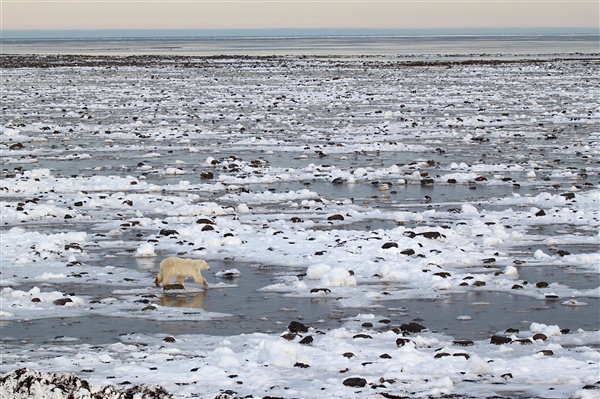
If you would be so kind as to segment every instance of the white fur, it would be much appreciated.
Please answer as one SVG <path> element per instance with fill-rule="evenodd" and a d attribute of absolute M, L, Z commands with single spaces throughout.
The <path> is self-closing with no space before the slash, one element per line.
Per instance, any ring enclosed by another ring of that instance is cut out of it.
<path fill-rule="evenodd" d="M 206 280 L 201 274 L 201 270 L 210 270 L 210 267 L 206 261 L 202 260 L 178 258 L 179 257 L 169 257 L 160 262 L 160 271 L 155 280 L 156 287 L 160 287 L 162 282 L 163 287 L 170 284 L 173 278 L 176 278 L 177 284 L 183 285 L 183 281 L 188 277 L 193 277 L 196 283 L 207 286 L 208 284 Z"/>

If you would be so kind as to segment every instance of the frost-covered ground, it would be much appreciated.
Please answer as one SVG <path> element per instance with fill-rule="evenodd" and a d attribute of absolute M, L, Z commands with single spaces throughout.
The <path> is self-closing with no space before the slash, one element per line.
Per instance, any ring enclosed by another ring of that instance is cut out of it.
<path fill-rule="evenodd" d="M 373 398 L 440 396 L 579 398 L 600 398 L 599 308 L 600 118 L 598 60 L 415 64 L 361 60 L 330 61 L 299 57 L 186 58 L 182 57 L 68 57 L 68 67 L 55 57 L 3 58 L 2 77 L 1 288 L 2 374 L 26 367 L 39 372 L 71 372 L 97 386 L 161 385 L 175 397 Z M 204 273 L 210 284 L 206 290 L 189 281 L 184 292 L 164 292 L 152 285 L 161 258 L 174 255 L 198 258 L 223 266 Z M 270 305 L 279 311 L 260 313 Z"/>

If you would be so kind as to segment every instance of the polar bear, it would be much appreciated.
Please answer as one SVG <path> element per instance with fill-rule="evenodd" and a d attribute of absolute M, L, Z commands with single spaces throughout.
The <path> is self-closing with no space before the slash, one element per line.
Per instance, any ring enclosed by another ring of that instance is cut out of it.
<path fill-rule="evenodd" d="M 200 274 L 202 270 L 210 270 L 210 267 L 207 262 L 203 260 L 187 259 L 175 257 L 168 257 L 161 261 L 160 266 L 160 271 L 156 277 L 155 284 L 159 288 L 162 282 L 163 288 L 167 285 L 171 284 L 172 279 L 176 276 L 177 284 L 183 285 L 183 282 L 186 277 L 193 277 L 196 283 L 207 286 L 208 284 L 204 277 Z"/>

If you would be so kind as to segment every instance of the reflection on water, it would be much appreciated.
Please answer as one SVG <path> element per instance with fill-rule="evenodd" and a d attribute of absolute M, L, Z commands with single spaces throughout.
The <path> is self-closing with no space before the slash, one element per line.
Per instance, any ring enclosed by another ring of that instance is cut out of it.
<path fill-rule="evenodd" d="M 203 303 L 207 293 L 204 291 L 193 293 L 188 294 L 182 293 L 172 293 L 166 292 L 160 296 L 158 303 L 160 306 L 179 307 L 200 308 L 204 308 Z"/>

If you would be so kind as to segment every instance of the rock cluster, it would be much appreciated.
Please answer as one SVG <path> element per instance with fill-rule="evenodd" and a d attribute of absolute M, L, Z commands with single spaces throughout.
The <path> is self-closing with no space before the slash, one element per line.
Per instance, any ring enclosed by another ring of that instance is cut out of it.
<path fill-rule="evenodd" d="M 158 386 L 135 385 L 130 387 L 121 388 L 110 385 L 102 388 L 94 386 L 88 382 L 70 373 L 44 373 L 22 368 L 6 374 L 0 377 L 0 397 L 16 399 L 47 398 L 106 399 L 127 399 L 131 398 L 148 399 L 169 399 L 174 397 L 163 388 Z"/>

